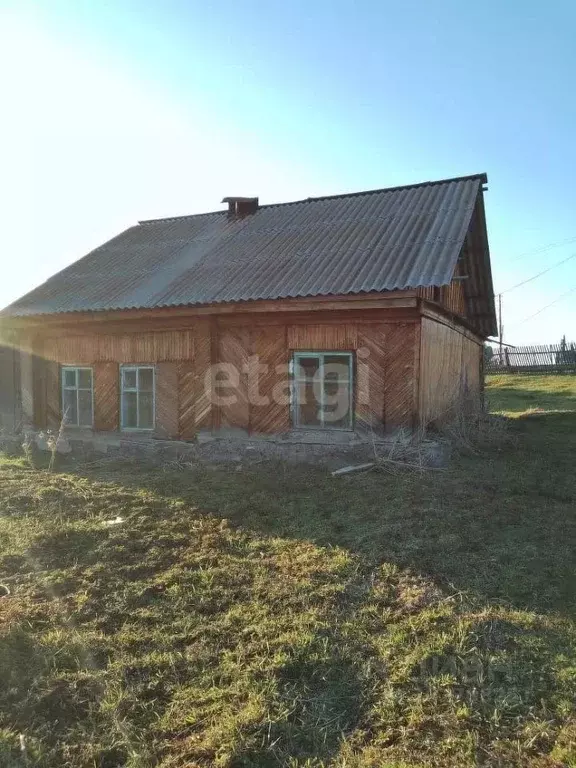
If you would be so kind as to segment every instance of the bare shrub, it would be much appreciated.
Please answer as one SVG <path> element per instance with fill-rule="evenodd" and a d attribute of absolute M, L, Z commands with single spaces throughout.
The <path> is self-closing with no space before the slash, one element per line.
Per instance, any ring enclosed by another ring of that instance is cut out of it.
<path fill-rule="evenodd" d="M 385 441 L 372 437 L 374 454 L 378 467 L 388 472 L 395 473 L 410 471 L 422 472 L 443 469 L 450 454 L 454 450 L 464 453 L 477 454 L 484 451 L 497 450 L 513 443 L 509 419 L 488 413 L 477 398 L 472 396 L 463 388 L 465 393 L 459 396 L 435 419 L 420 424 L 413 430 L 400 430 Z"/>
<path fill-rule="evenodd" d="M 465 394 L 456 400 L 439 421 L 435 425 L 436 431 L 450 441 L 456 448 L 469 453 L 478 453 L 482 451 L 501 448 L 512 443 L 509 420 L 504 417 L 490 414 L 482 406 L 477 399 Z"/>
<path fill-rule="evenodd" d="M 373 448 L 375 460 L 377 467 L 389 473 L 395 474 L 408 471 L 419 472 L 441 469 L 445 463 L 445 458 L 449 451 L 449 447 L 444 439 L 431 439 L 425 426 L 420 426 L 414 430 L 400 429 L 386 440 L 373 440 Z"/>
<path fill-rule="evenodd" d="M 25 433 L 24 438 L 21 445 L 26 459 L 28 463 L 32 469 L 37 469 L 34 461 L 34 440 L 33 436 L 29 433 Z"/>
<path fill-rule="evenodd" d="M 47 445 L 50 452 L 50 459 L 48 469 L 51 473 L 53 471 L 56 463 L 58 453 L 64 439 L 64 434 L 68 412 L 68 408 L 63 413 L 58 432 L 49 431 L 47 435 Z"/>

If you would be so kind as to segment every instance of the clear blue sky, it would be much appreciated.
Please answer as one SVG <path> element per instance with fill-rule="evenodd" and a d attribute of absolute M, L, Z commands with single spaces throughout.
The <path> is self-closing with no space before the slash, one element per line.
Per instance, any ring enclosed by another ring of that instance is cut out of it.
<path fill-rule="evenodd" d="M 537 4 L 516 1 L 475 3 L 441 2 L 220 0 L 214 3 L 192 0 L 154 2 L 53 0 L 49 3 L 3 2 L 0 8 L 0 73 L 2 93 L 0 208 L 3 221 L 0 305 L 4 305 L 138 219 L 218 209 L 224 194 L 256 194 L 265 202 L 402 184 L 486 171 L 489 176 L 487 211 L 496 291 L 503 290 L 576 252 L 576 44 L 576 5 L 568 0 Z M 576 337 L 576 290 L 533 319 L 521 321 L 576 286 L 576 257 L 539 279 L 504 296 L 505 337 L 512 343 L 545 342 Z M 532 251 L 561 241 L 564 245 L 537 254 Z"/>

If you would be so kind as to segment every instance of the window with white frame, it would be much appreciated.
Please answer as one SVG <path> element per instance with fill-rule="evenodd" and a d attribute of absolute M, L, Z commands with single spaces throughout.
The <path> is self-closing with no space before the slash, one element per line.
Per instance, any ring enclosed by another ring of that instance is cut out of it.
<path fill-rule="evenodd" d="M 123 429 L 138 429 L 147 430 L 154 428 L 155 415 L 154 388 L 155 383 L 154 368 L 150 366 L 123 366 L 121 370 L 121 425 Z"/>
<path fill-rule="evenodd" d="M 62 382 L 62 414 L 64 423 L 69 426 L 92 427 L 93 423 L 93 377 L 91 368 L 66 366 L 61 370 Z"/>
<path fill-rule="evenodd" d="M 297 427 L 343 429 L 352 429 L 353 423 L 353 357 L 351 352 L 294 352 L 292 364 L 293 377 L 292 392 L 292 404 L 293 424 Z"/>

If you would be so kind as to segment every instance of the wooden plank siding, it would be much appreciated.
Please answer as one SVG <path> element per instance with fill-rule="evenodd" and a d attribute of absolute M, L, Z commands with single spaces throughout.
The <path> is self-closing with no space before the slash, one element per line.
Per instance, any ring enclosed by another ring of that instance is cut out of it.
<path fill-rule="evenodd" d="M 32 359 L 32 372 L 33 390 L 32 394 L 33 418 L 33 423 L 42 429 L 47 429 L 47 402 L 46 377 L 47 361 L 40 355 L 34 355 Z"/>
<path fill-rule="evenodd" d="M 18 428 L 21 422 L 20 377 L 20 355 L 18 349 L 7 339 L 4 345 L 0 337 L 0 431 L 4 430 L 11 432 Z"/>
<path fill-rule="evenodd" d="M 440 302 L 447 310 L 456 315 L 466 317 L 466 302 L 462 280 L 455 279 L 449 285 L 441 287 L 441 298 Z"/>
<path fill-rule="evenodd" d="M 464 401 L 476 401 L 479 405 L 481 396 L 481 372 L 483 349 L 481 340 L 474 337 L 456 326 L 431 317 L 423 317 L 421 324 L 419 395 L 419 410 L 421 424 L 427 424 L 434 421 L 440 422 L 449 418 L 454 412 L 454 408 L 461 407 Z"/>
<path fill-rule="evenodd" d="M 31 344 L 27 342 L 21 353 L 20 360 L 20 383 L 22 423 L 24 428 L 35 426 L 37 422 L 41 429 L 44 419 L 44 415 L 34 408 L 34 391 L 35 387 L 34 356 L 30 350 Z"/>
<path fill-rule="evenodd" d="M 196 382 L 195 367 L 193 361 L 185 361 L 178 364 L 178 391 L 179 401 L 178 430 L 179 436 L 183 439 L 189 439 L 193 438 L 196 432 Z"/>
<path fill-rule="evenodd" d="M 156 437 L 193 439 L 198 430 L 239 429 L 255 433 L 281 433 L 291 429 L 290 408 L 289 363 L 292 353 L 297 350 L 324 351 L 337 350 L 358 352 L 356 363 L 355 422 L 359 429 L 378 429 L 412 425 L 416 415 L 414 350 L 418 317 L 415 312 L 399 323 L 391 310 L 370 310 L 349 315 L 322 313 L 322 323 L 314 322 L 315 317 L 275 315 L 272 323 L 252 323 L 253 317 L 242 316 L 244 324 L 238 325 L 236 318 L 199 319 L 191 329 L 143 333 L 80 335 L 66 333 L 44 338 L 43 353 L 51 371 L 50 408 L 38 397 L 41 414 L 36 414 L 36 422 L 44 427 L 48 422 L 44 414 L 51 414 L 49 427 L 55 428 L 61 419 L 59 365 L 87 365 L 93 367 L 95 430 L 116 431 L 120 429 L 119 380 L 121 364 L 154 364 L 156 369 Z M 235 401 L 213 405 L 211 367 L 215 361 L 226 382 L 215 391 L 218 397 L 235 396 Z M 239 388 L 229 389 L 229 375 L 238 377 Z"/>
<path fill-rule="evenodd" d="M 62 404 L 61 393 L 60 370 L 59 364 L 56 361 L 45 359 L 45 378 L 46 400 L 46 428 L 53 430 L 58 430 L 60 426 L 62 417 Z"/>
<path fill-rule="evenodd" d="M 75 335 L 72 327 L 71 334 L 48 339 L 44 348 L 44 356 L 65 365 L 86 364 L 109 361 L 130 364 L 146 362 L 153 363 L 165 361 L 179 361 L 193 358 L 193 333 L 189 330 L 181 330 L 146 333 L 135 333 L 114 334 L 104 333 L 88 335 Z"/>
<path fill-rule="evenodd" d="M 386 334 L 385 341 L 384 398 L 385 406 L 384 419 L 386 428 L 390 430 L 401 427 L 411 428 L 415 422 L 417 414 L 417 402 L 414 382 L 417 375 L 415 363 L 416 324 L 401 324 L 390 326 Z"/>
<path fill-rule="evenodd" d="M 210 396 L 211 388 L 209 384 L 211 375 L 212 345 L 212 337 L 215 331 L 213 324 L 206 320 L 200 320 L 195 324 L 193 332 L 194 344 L 194 353 L 187 362 L 193 364 L 194 374 L 193 395 L 194 429 L 208 429 L 212 427 L 212 408 Z M 190 432 L 187 437 L 193 437 Z"/>
<path fill-rule="evenodd" d="M 67 329 L 60 318 L 57 334 L 50 323 L 35 335 L 44 359 L 45 381 L 37 398 L 35 420 L 40 424 L 55 427 L 60 419 L 60 365 L 85 365 L 93 367 L 95 429 L 105 431 L 120 430 L 120 365 L 129 363 L 156 366 L 156 437 L 193 439 L 199 430 L 239 429 L 252 433 L 283 433 L 291 428 L 288 368 L 293 351 L 349 351 L 355 354 L 355 427 L 361 430 L 408 428 L 441 412 L 454 393 L 454 380 L 461 381 L 463 365 L 468 388 L 474 392 L 480 387 L 479 341 L 471 342 L 472 335 L 452 321 L 453 328 L 440 327 L 439 317 L 429 317 L 434 306 L 414 291 L 404 300 L 399 296 L 394 305 L 377 306 L 375 301 L 319 302 L 315 309 L 306 311 L 291 301 L 287 312 L 282 301 L 277 301 L 277 311 L 171 316 L 159 311 L 157 329 L 151 328 L 152 320 L 130 320 L 118 325 L 115 320 L 85 324 L 70 320 Z M 238 388 L 234 392 L 227 386 L 217 388 L 216 396 L 237 395 L 235 400 L 218 405 L 214 401 L 213 365 L 230 367 L 238 377 Z M 21 382 L 30 389 L 30 369 L 25 358 Z M 453 297 L 463 295 L 458 281 L 451 289 Z"/>
<path fill-rule="evenodd" d="M 423 299 L 440 305 L 450 313 L 462 317 L 467 317 L 467 310 L 463 280 L 454 278 L 449 285 L 434 287 L 436 286 L 422 287 L 418 289 L 418 296 Z"/>
<path fill-rule="evenodd" d="M 358 324 L 358 330 L 356 356 L 356 423 L 358 428 L 364 430 L 381 429 L 384 423 L 386 362 L 387 358 L 386 330 L 390 325 L 383 323 L 375 324 Z"/>
<path fill-rule="evenodd" d="M 287 329 L 287 345 L 290 350 L 356 350 L 358 342 L 357 324 L 348 322 L 344 324 L 301 325 L 290 325 Z"/>
<path fill-rule="evenodd" d="M 222 404 L 220 408 L 220 426 L 225 428 L 250 430 L 250 413 L 251 409 L 248 396 L 248 361 L 251 351 L 251 330 L 247 327 L 225 329 L 219 337 L 219 345 L 218 370 L 215 375 L 216 381 L 215 395 Z"/>
<path fill-rule="evenodd" d="M 119 397 L 119 362 L 94 362 L 93 366 L 94 404 L 94 425 L 96 430 L 103 431 L 114 431 L 119 429 L 120 418 Z"/>
<path fill-rule="evenodd" d="M 260 365 L 260 374 L 256 380 L 253 369 L 249 384 L 249 392 L 251 403 L 262 403 L 251 408 L 251 430 L 256 433 L 282 433 L 290 429 L 290 392 L 287 384 L 289 372 L 288 370 L 290 354 L 287 345 L 287 326 L 273 326 L 268 328 L 259 328 L 252 330 L 252 349 L 254 357 L 253 366 Z M 254 391 L 257 383 L 259 391 Z"/>
<path fill-rule="evenodd" d="M 179 378 L 178 363 L 162 361 L 156 364 L 155 409 L 155 433 L 158 438 L 178 438 L 180 433 L 179 426 Z"/>

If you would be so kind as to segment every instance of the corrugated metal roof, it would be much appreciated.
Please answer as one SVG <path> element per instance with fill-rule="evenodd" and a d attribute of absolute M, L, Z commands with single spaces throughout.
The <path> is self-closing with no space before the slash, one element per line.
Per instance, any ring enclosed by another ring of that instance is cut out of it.
<path fill-rule="evenodd" d="M 18 316 L 83 311 L 163 307 L 278 298 L 358 293 L 447 284 L 451 281 L 482 183 L 486 181 L 484 174 L 436 182 L 263 206 L 254 214 L 240 219 L 229 218 L 227 211 L 140 222 L 98 248 L 8 307 L 5 313 Z"/>

